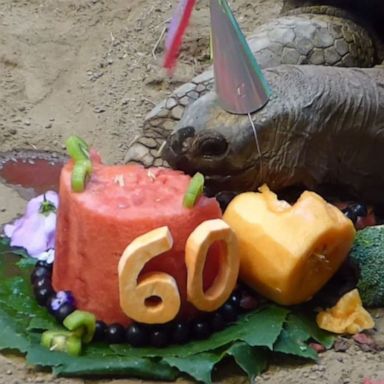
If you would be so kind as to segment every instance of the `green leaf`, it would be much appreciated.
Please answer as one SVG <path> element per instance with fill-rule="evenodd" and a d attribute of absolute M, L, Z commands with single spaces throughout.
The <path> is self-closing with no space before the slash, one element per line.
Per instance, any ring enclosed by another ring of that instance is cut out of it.
<path fill-rule="evenodd" d="M 0 307 L 0 350 L 11 349 L 17 350 L 21 352 L 26 352 L 30 344 L 28 339 L 25 334 L 25 332 L 22 327 L 19 326 L 12 316 L 8 314 Z"/>
<path fill-rule="evenodd" d="M 308 341 L 312 339 L 316 340 L 327 348 L 332 347 L 334 340 L 334 336 L 318 328 L 315 321 L 312 316 L 304 313 L 290 313 L 287 319 L 287 321 L 283 330 L 274 346 L 274 351 L 293 355 L 314 360 L 317 360 L 317 353 L 308 345 Z"/>
<path fill-rule="evenodd" d="M 27 328 L 28 331 L 42 331 L 50 329 L 57 327 L 57 322 L 54 318 L 53 316 L 43 316 L 45 317 L 39 316 L 35 316 L 37 317 L 32 318 Z"/>
<path fill-rule="evenodd" d="M 214 367 L 224 356 L 225 354 L 217 352 L 216 353 L 210 352 L 201 353 L 184 358 L 180 357 L 166 357 L 161 360 L 166 363 L 189 375 L 195 379 L 204 383 L 211 384 L 211 374 Z"/>
<path fill-rule="evenodd" d="M 233 356 L 236 362 L 247 374 L 249 378 L 257 376 L 263 372 L 267 367 L 268 362 L 267 359 L 269 355 L 269 351 L 265 349 L 251 347 L 245 343 L 234 343 L 227 351 L 227 354 Z"/>
<path fill-rule="evenodd" d="M 87 375 L 92 375 L 115 376 L 121 375 L 143 379 L 171 380 L 175 380 L 178 374 L 177 370 L 162 362 L 143 358 L 138 358 L 135 356 L 118 356 L 100 355 L 98 359 L 93 356 L 82 355 L 82 356 L 73 357 L 61 352 L 54 352 L 35 344 L 28 352 L 27 357 L 27 362 L 36 366 L 49 367 L 53 367 L 53 372 L 60 376 L 66 376 L 77 377 Z"/>
<path fill-rule="evenodd" d="M 336 339 L 335 335 L 322 329 L 318 327 L 313 314 L 298 312 L 296 313 L 291 313 L 288 317 L 287 323 L 289 324 L 297 329 L 302 329 L 313 339 L 328 349 L 332 347 Z"/>
<path fill-rule="evenodd" d="M 243 341 L 252 346 L 260 346 L 272 348 L 280 333 L 289 310 L 270 304 L 263 308 L 248 314 L 239 319 L 234 325 L 230 326 L 223 330 L 212 335 L 209 339 L 198 341 L 190 342 L 187 349 L 185 346 L 172 346 L 165 349 L 153 348 L 133 348 L 128 345 L 112 345 L 113 350 L 122 355 L 134 353 L 139 356 L 169 356 L 186 357 L 203 352 L 210 351 L 228 345 L 237 340 Z"/>
<path fill-rule="evenodd" d="M 9 238 L 4 236 L 0 237 L 0 257 L 1 257 L 7 254 L 11 254 L 22 257 L 26 258 L 31 259 L 31 258 L 23 247 L 11 247 L 10 244 L 10 240 Z"/>
<path fill-rule="evenodd" d="M 304 332 L 293 332 L 289 330 L 283 330 L 274 346 L 274 351 L 282 353 L 310 359 L 315 360 L 317 359 L 317 353 L 312 348 L 308 346 L 305 341 L 308 339 L 308 335 Z"/>
<path fill-rule="evenodd" d="M 37 260 L 31 257 L 24 257 L 20 259 L 16 264 L 19 268 L 24 269 L 28 269 L 34 267 L 37 261 Z"/>

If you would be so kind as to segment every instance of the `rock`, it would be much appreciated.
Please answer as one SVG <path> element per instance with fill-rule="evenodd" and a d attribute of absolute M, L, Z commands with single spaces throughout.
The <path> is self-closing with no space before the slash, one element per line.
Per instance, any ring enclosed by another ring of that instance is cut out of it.
<path fill-rule="evenodd" d="M 337 352 L 345 352 L 351 347 L 352 343 L 350 339 L 340 338 L 342 337 L 338 338 L 334 344 L 333 349 Z"/>

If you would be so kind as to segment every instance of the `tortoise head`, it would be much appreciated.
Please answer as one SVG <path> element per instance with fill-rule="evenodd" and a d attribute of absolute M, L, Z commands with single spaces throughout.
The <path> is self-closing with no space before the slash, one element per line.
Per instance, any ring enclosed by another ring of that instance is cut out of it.
<path fill-rule="evenodd" d="M 191 175 L 198 171 L 204 174 L 206 178 L 206 183 L 210 191 L 215 192 L 222 190 L 243 190 L 254 188 L 261 183 L 260 167 L 260 157 L 253 128 L 248 116 L 229 114 L 221 108 L 213 91 L 200 98 L 189 107 L 173 133 L 169 137 L 162 153 L 163 158 L 174 168 L 179 169 Z M 265 141 L 270 134 L 264 135 L 265 128 L 268 124 L 264 111 L 252 115 L 262 153 L 266 150 Z"/>

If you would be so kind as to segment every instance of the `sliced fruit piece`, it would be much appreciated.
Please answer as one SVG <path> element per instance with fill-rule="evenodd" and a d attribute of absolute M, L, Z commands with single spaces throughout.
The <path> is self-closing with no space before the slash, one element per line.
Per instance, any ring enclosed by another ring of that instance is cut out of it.
<path fill-rule="evenodd" d="M 71 332 L 60 330 L 50 330 L 43 333 L 41 337 L 41 345 L 47 348 L 52 351 L 57 351 L 64 352 L 68 354 L 73 356 L 77 356 L 81 354 L 82 346 L 81 339 L 75 335 Z"/>
<path fill-rule="evenodd" d="M 292 206 L 286 202 L 278 200 L 276 194 L 270 191 L 267 186 L 262 186 L 259 193 L 250 192 L 239 195 L 230 203 L 224 215 L 224 219 L 236 233 L 239 243 L 240 267 L 240 277 L 250 286 L 266 297 L 278 303 L 285 305 L 292 305 L 307 301 L 328 281 L 340 266 L 347 256 L 352 245 L 355 234 L 353 223 L 343 215 L 341 211 L 328 203 L 315 193 L 307 191 L 302 194 L 296 203 Z"/>
<path fill-rule="evenodd" d="M 203 311 L 211 312 L 215 310 L 225 303 L 234 289 L 237 281 L 239 270 L 239 260 L 237 242 L 236 236 L 229 226 L 222 219 L 214 219 L 202 223 L 192 232 L 187 241 L 185 252 L 185 257 L 187 268 L 187 290 L 188 300 L 197 308 Z M 206 263 L 207 253 L 211 245 L 219 241 L 221 246 L 220 263 L 220 267 L 217 276 L 212 284 L 208 289 L 204 289 L 203 280 L 204 267 Z"/>
<path fill-rule="evenodd" d="M 81 338 L 84 343 L 89 343 L 93 338 L 95 332 L 96 326 L 96 317 L 92 313 L 80 310 L 76 310 L 73 312 L 64 319 L 63 324 L 66 328 L 74 333 Z"/>
<path fill-rule="evenodd" d="M 121 308 L 127 316 L 141 323 L 154 324 L 160 324 L 168 322 L 174 319 L 177 315 L 180 309 L 180 296 L 176 281 L 173 277 L 165 273 L 159 272 L 152 272 L 138 280 L 141 271 L 147 262 L 172 248 L 173 242 L 172 235 L 167 227 L 161 227 L 148 232 L 132 241 L 125 250 L 118 264 L 119 280 L 120 304 Z"/>
<path fill-rule="evenodd" d="M 343 333 L 352 334 L 360 333 L 361 331 L 373 328 L 375 324 L 370 314 L 363 308 L 358 289 L 354 289 L 346 294 L 339 300 L 335 306 L 319 313 L 316 318 L 316 321 L 319 327 L 325 330 L 336 333 L 343 334 Z"/>

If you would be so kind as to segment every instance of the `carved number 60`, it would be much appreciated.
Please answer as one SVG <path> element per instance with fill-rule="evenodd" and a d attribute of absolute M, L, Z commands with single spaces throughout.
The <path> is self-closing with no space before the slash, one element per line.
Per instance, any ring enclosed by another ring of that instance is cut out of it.
<path fill-rule="evenodd" d="M 151 231 L 135 239 L 125 250 L 118 264 L 120 305 L 126 315 L 136 321 L 151 324 L 168 322 L 175 318 L 180 308 L 180 296 L 176 281 L 172 276 L 163 272 L 151 272 L 146 275 L 138 282 L 139 275 L 146 263 L 157 256 L 171 249 L 173 245 L 173 240 L 168 227 L 162 227 Z M 203 311 L 213 311 L 223 305 L 236 285 L 239 269 L 239 262 L 236 239 L 232 229 L 222 220 L 216 219 L 203 222 L 192 232 L 187 241 L 185 252 L 185 259 L 187 270 L 187 299 L 197 308 Z M 205 292 L 203 288 L 203 275 L 208 249 L 215 241 L 223 241 L 226 246 L 222 247 L 219 271 L 212 285 Z M 148 298 L 159 298 L 157 304 L 147 303 Z"/>

